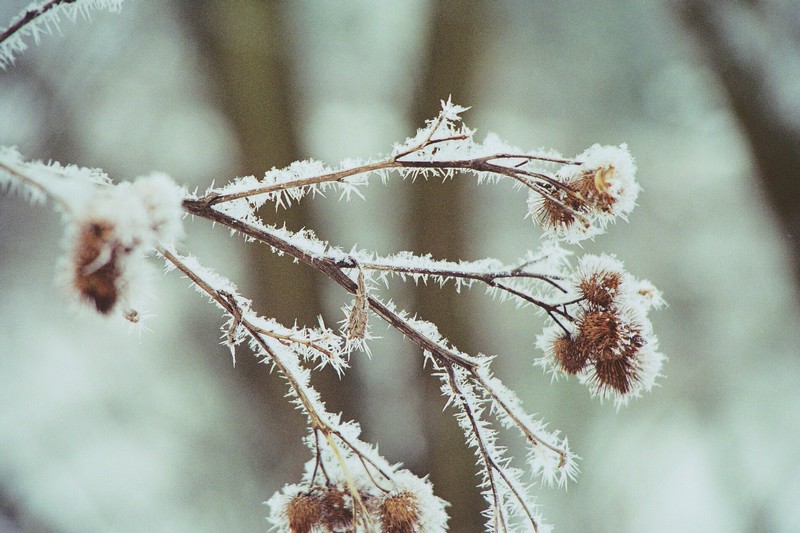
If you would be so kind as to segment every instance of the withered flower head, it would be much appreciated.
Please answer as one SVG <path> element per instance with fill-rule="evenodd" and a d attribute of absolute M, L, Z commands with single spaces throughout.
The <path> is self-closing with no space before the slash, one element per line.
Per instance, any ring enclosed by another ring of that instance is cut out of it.
<path fill-rule="evenodd" d="M 582 348 L 587 351 L 592 359 L 599 360 L 612 360 L 622 357 L 622 349 L 625 343 L 625 337 L 629 332 L 630 326 L 623 323 L 618 313 L 613 310 L 598 309 L 589 309 L 579 320 L 578 325 L 579 337 Z"/>
<path fill-rule="evenodd" d="M 286 506 L 285 511 L 291 533 L 310 533 L 313 527 L 321 522 L 323 514 L 323 505 L 318 495 L 311 493 L 299 494 L 290 500 Z"/>
<path fill-rule="evenodd" d="M 622 276 L 619 272 L 607 271 L 598 271 L 581 277 L 578 287 L 582 296 L 589 302 L 601 308 L 609 308 L 613 304 L 616 297 L 622 281 Z"/>
<path fill-rule="evenodd" d="M 327 488 L 320 497 L 322 508 L 322 524 L 331 531 L 337 531 L 352 526 L 354 517 L 352 507 L 352 499 L 348 493 L 335 486 Z"/>
<path fill-rule="evenodd" d="M 581 347 L 573 336 L 565 333 L 560 336 L 555 338 L 553 342 L 552 349 L 553 356 L 559 367 L 563 372 L 573 375 L 581 371 L 585 368 L 588 361 L 588 354 Z"/>
<path fill-rule="evenodd" d="M 412 492 L 403 492 L 392 496 L 385 498 L 378 509 L 379 519 L 383 533 L 413 533 L 417 530 L 416 526 L 419 524 L 420 518 L 419 508 L 417 498 Z"/>
<path fill-rule="evenodd" d="M 83 223 L 79 228 L 73 252 L 72 267 L 72 284 L 82 299 L 94 305 L 98 312 L 105 314 L 109 313 L 117 302 L 120 296 L 120 286 L 121 268 L 119 263 L 121 255 L 125 253 L 121 244 L 115 238 L 113 224 L 103 220 L 90 220 Z"/>
<path fill-rule="evenodd" d="M 562 233 L 572 228 L 577 224 L 586 225 L 586 221 L 576 214 L 586 212 L 586 204 L 577 195 L 567 183 L 562 190 L 551 187 L 548 195 L 537 194 L 531 198 L 531 213 L 535 222 L 543 228 L 555 231 L 557 233 Z"/>

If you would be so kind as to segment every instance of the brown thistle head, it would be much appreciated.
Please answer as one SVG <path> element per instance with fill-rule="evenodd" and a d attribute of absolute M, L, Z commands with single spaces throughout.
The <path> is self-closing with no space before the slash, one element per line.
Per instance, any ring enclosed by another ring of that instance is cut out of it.
<path fill-rule="evenodd" d="M 417 531 L 417 526 L 420 520 L 419 508 L 417 498 L 412 492 L 402 492 L 393 496 L 386 497 L 382 502 L 378 510 L 378 517 L 383 533 L 413 533 Z"/>
<path fill-rule="evenodd" d="M 580 345 L 576 340 L 574 336 L 565 333 L 554 339 L 552 347 L 552 353 L 559 367 L 564 373 L 572 375 L 577 374 L 585 368 L 588 362 L 588 354 Z"/>
<path fill-rule="evenodd" d="M 323 505 L 321 500 L 317 494 L 311 493 L 300 494 L 291 499 L 288 503 L 285 511 L 291 533 L 311 533 L 312 529 L 322 521 L 323 513 Z"/>
<path fill-rule="evenodd" d="M 73 252 L 72 267 L 72 284 L 79 294 L 80 298 L 94 305 L 99 313 L 108 314 L 118 301 L 120 294 L 120 279 L 122 271 L 119 263 L 121 257 L 125 252 L 122 246 L 115 238 L 114 227 L 111 223 L 103 220 L 90 220 L 83 223 L 79 229 Z"/>
<path fill-rule="evenodd" d="M 331 531 L 338 531 L 352 526 L 354 518 L 352 507 L 352 499 L 347 492 L 343 491 L 335 486 L 327 488 L 322 494 L 320 498 L 322 509 L 322 514 L 321 523 Z"/>

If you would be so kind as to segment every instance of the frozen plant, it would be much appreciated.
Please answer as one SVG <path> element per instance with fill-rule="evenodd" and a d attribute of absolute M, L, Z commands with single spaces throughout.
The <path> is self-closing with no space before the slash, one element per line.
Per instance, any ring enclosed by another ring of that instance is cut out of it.
<path fill-rule="evenodd" d="M 593 146 L 571 159 L 552 151 L 525 151 L 508 145 L 491 133 L 480 143 L 460 119 L 465 109 L 447 100 L 437 116 L 386 155 L 363 161 L 349 159 L 333 167 L 311 159 L 268 171 L 262 177 L 244 176 L 199 194 L 188 192 L 159 172 L 130 183 L 114 184 L 103 171 L 25 160 L 13 147 L 0 147 L 0 186 L 34 202 L 50 199 L 63 216 L 67 247 L 58 272 L 63 284 L 77 303 L 106 315 L 119 313 L 132 321 L 139 321 L 136 300 L 146 289 L 150 255 L 164 259 L 168 270 L 176 270 L 224 314 L 223 341 L 234 355 L 243 342 L 286 380 L 290 400 L 307 419 L 308 433 L 304 441 L 311 454 L 301 481 L 288 484 L 270 499 L 270 522 L 277 530 L 298 533 L 333 531 L 433 532 L 446 531 L 446 502 L 435 496 L 431 482 L 381 458 L 376 447 L 361 440 L 359 425 L 329 411 L 310 381 L 314 370 L 328 366 L 345 373 L 355 352 L 368 352 L 374 320 L 382 320 L 420 347 L 464 433 L 466 445 L 474 450 L 486 504 L 486 531 L 548 531 L 530 494 L 531 479 L 562 486 L 577 476 L 577 458 L 560 435 L 526 412 L 518 398 L 492 373 L 492 356 L 466 354 L 440 336 L 436 326 L 395 307 L 388 298 L 392 281 L 433 281 L 459 288 L 482 284 L 490 295 L 539 312 L 546 324 L 537 342 L 542 354 L 535 362 L 554 375 L 574 375 L 594 394 L 619 406 L 651 389 L 664 361 L 647 314 L 664 303 L 653 284 L 633 277 L 613 255 L 585 255 L 573 262 L 564 246 L 594 237 L 633 209 L 639 192 L 633 159 L 625 146 Z M 539 250 L 521 251 L 519 260 L 509 266 L 491 258 L 475 261 L 445 261 L 404 251 L 386 256 L 355 248 L 348 251 L 321 240 L 308 230 L 298 232 L 261 222 L 257 212 L 266 204 L 287 208 L 312 193 L 336 192 L 344 199 L 359 195 L 370 180 L 452 178 L 457 174 L 473 176 L 480 185 L 507 183 L 527 193 L 527 216 L 544 231 Z M 204 219 L 318 270 L 353 296 L 339 327 L 290 327 L 256 313 L 232 281 L 206 267 L 182 249 L 183 222 Z M 36 3 L 16 19 L 0 40 L 1 64 L 6 67 L 24 46 L 21 36 L 34 35 L 58 19 L 59 9 L 74 14 L 92 7 L 118 7 L 120 2 L 54 1 Z M 498 426 L 516 430 L 528 447 L 523 466 L 507 454 L 508 445 L 500 440 Z"/>

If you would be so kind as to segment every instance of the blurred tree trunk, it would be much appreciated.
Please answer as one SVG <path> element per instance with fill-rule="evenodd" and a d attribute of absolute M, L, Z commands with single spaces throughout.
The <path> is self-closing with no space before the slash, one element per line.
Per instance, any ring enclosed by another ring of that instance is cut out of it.
<path fill-rule="evenodd" d="M 417 88 L 411 115 L 415 127 L 422 127 L 425 120 L 436 117 L 441 108 L 440 101 L 451 95 L 454 102 L 469 106 L 475 98 L 470 88 L 476 61 L 490 31 L 485 22 L 489 3 L 481 1 L 465 4 L 454 0 L 431 2 L 432 18 L 428 30 L 426 55 L 422 60 L 420 81 Z M 431 377 L 428 370 L 421 368 L 417 390 L 425 390 L 425 419 L 426 439 L 429 444 L 428 464 L 415 466 L 418 472 L 430 474 L 436 494 L 450 502 L 450 531 L 481 531 L 483 520 L 480 514 L 486 504 L 476 487 L 477 481 L 474 451 L 465 447 L 465 437 L 453 418 L 436 407 L 443 403 L 438 380 Z M 466 256 L 468 206 L 470 202 L 469 184 L 457 176 L 445 183 L 435 178 L 428 182 L 421 180 L 407 186 L 406 213 L 412 248 L 418 254 L 431 253 L 435 258 L 455 260 Z M 421 318 L 435 323 L 444 336 L 463 350 L 468 351 L 474 343 L 470 333 L 471 326 L 464 302 L 450 287 L 441 290 L 419 285 L 415 290 L 414 310 Z"/>
<path fill-rule="evenodd" d="M 790 2 L 782 5 L 776 2 L 721 2 L 713 0 L 683 0 L 680 4 L 680 15 L 685 25 L 694 35 L 728 95 L 732 109 L 748 141 L 756 165 L 759 182 L 776 216 L 789 246 L 796 286 L 800 292 L 800 93 L 797 76 L 800 71 L 800 7 Z"/>
<path fill-rule="evenodd" d="M 272 167 L 282 167 L 302 158 L 292 82 L 291 62 L 283 20 L 283 3 L 255 0 L 194 0 L 183 3 L 184 14 L 205 58 L 219 108 L 226 113 L 238 137 L 241 154 L 241 167 L 220 178 L 228 179 L 241 175 L 261 176 Z M 250 279 L 243 281 L 243 294 L 252 299 L 256 310 L 285 324 L 315 325 L 322 308 L 320 279 L 312 269 L 272 253 L 266 246 L 252 244 L 244 248 Z M 305 433 L 304 420 L 285 398 L 286 383 L 253 357 L 239 357 L 235 374 L 241 377 L 251 404 L 264 422 L 253 437 L 254 451 L 261 454 L 265 473 L 274 464 L 276 455 L 281 455 L 281 461 L 298 465 L 310 458 L 309 452 L 300 445 L 300 436 Z M 279 223 L 295 230 L 314 226 L 312 212 L 307 203 L 302 202 L 286 210 L 275 211 L 273 206 L 267 204 L 260 214 L 266 223 Z M 327 370 L 315 373 L 313 381 L 332 411 L 339 411 L 348 401 L 349 386 L 340 386 L 335 373 Z M 263 446 L 265 431 L 280 439 L 280 454 L 275 454 L 275 446 Z M 294 483 L 300 478 L 280 480 Z"/>

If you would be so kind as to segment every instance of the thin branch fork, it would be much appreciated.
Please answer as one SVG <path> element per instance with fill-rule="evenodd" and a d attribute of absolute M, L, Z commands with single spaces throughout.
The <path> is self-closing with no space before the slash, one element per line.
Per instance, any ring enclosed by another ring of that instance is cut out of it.
<path fill-rule="evenodd" d="M 557 282 L 559 278 L 525 271 L 524 268 L 518 267 L 511 269 L 497 272 L 483 273 L 470 272 L 445 268 L 428 267 L 424 268 L 391 265 L 384 263 L 370 263 L 360 262 L 356 265 L 354 260 L 341 260 L 336 265 L 346 268 L 354 268 L 359 267 L 363 270 L 390 272 L 401 274 L 412 274 L 440 276 L 450 278 L 472 279 L 487 283 L 504 278 L 522 278 L 537 279 L 548 283 L 561 291 L 566 292 Z"/>
<path fill-rule="evenodd" d="M 446 370 L 450 387 L 458 396 L 462 411 L 468 419 L 477 443 L 480 458 L 486 471 L 494 504 L 495 518 L 498 526 L 503 526 L 503 530 L 507 530 L 508 526 L 505 522 L 494 473 L 500 476 L 524 511 L 535 531 L 539 531 L 539 525 L 528 506 L 523 496 L 507 476 L 504 470 L 489 451 L 482 436 L 479 424 L 463 392 L 458 384 L 452 365 L 446 365 Z M 496 531 L 500 531 L 499 527 Z"/>
<path fill-rule="evenodd" d="M 537 279 L 546 282 L 562 292 L 568 292 L 552 277 L 540 274 L 526 272 L 519 268 L 499 272 L 483 273 L 466 272 L 443 268 L 427 268 L 407 267 L 376 263 L 358 263 L 358 266 L 364 270 L 387 272 L 401 274 L 441 276 L 451 278 L 464 279 L 480 281 L 491 287 L 504 291 L 541 308 L 551 315 L 558 314 L 571 321 L 574 319 L 567 313 L 563 304 L 556 305 L 550 304 L 536 298 L 531 295 L 499 282 L 500 279 L 515 278 Z M 336 263 L 340 268 L 356 268 L 355 262 L 351 260 L 341 260 Z"/>
<path fill-rule="evenodd" d="M 221 224 L 263 242 L 320 271 L 355 296 L 357 290 L 357 285 L 334 260 L 329 258 L 312 256 L 300 248 L 266 231 L 261 230 L 209 207 L 201 200 L 184 200 L 184 207 L 189 213 Z M 424 350 L 430 352 L 443 360 L 456 364 L 464 368 L 472 370 L 478 368 L 478 363 L 442 346 L 419 332 L 398 314 L 373 297 L 368 295 L 367 299 L 372 310 L 393 327 L 408 337 Z"/>

